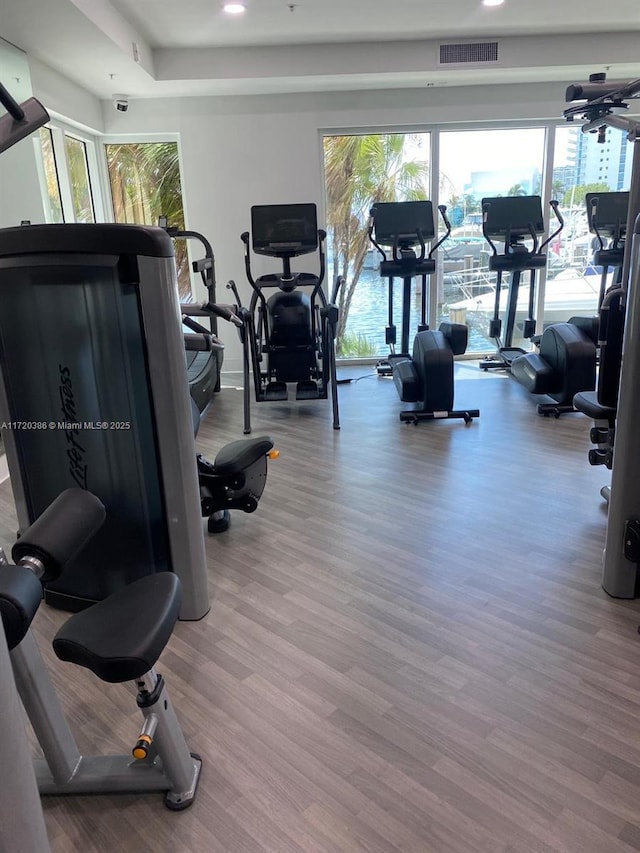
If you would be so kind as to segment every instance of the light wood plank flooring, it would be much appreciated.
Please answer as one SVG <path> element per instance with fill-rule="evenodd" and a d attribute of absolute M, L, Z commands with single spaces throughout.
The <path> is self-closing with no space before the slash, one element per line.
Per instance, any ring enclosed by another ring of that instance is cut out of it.
<path fill-rule="evenodd" d="M 213 607 L 201 623 L 180 623 L 160 663 L 191 746 L 205 761 L 198 799 L 189 812 L 167 812 L 159 795 L 45 799 L 45 817 L 54 852 L 291 853 L 619 853 L 640 850 L 640 604 L 610 599 L 599 586 L 606 515 L 598 492 L 609 473 L 587 465 L 589 421 L 577 415 L 547 420 L 536 416 L 534 401 L 512 380 L 458 364 L 456 406 L 479 406 L 482 416 L 467 428 L 461 420 L 404 426 L 397 419 L 401 407 L 391 382 L 373 376 L 340 388 L 342 431 L 333 432 L 328 403 L 254 405 L 254 432 L 273 435 L 282 457 L 271 464 L 266 491 L 255 515 L 235 514 L 230 531 L 207 542 Z M 98 684 L 91 675 L 46 656 L 83 750 L 130 748 L 137 734 L 137 716 L 129 693 L 123 687 Z M 224 388 L 199 436 L 199 447 L 211 457 L 223 443 L 241 436 L 241 393 Z M 9 544 L 16 526 L 8 484 L 0 487 L 0 537 Z M 37 639 L 45 647 L 65 615 L 43 607 L 36 620 Z M 349 368 L 353 376 L 368 374 L 370 368 Z"/>

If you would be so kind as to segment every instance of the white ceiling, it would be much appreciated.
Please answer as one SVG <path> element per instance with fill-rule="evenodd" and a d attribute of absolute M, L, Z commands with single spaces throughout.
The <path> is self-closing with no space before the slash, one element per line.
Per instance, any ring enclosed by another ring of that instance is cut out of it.
<path fill-rule="evenodd" d="M 112 5 L 135 25 L 152 47 L 191 47 L 289 44 L 361 41 L 385 41 L 401 39 L 461 38 L 549 33 L 593 32 L 617 30 L 640 29 L 640 3 L 636 0 L 521 0 L 507 0 L 502 7 L 484 7 L 480 0 L 313 0 L 245 0 L 247 11 L 242 17 L 223 14 L 221 0 L 123 0 L 112 0 Z"/>
<path fill-rule="evenodd" d="M 609 68 L 611 77 L 640 77 L 640 0 L 506 0 L 503 6 L 488 9 L 477 0 L 295 0 L 293 13 L 282 0 L 247 0 L 248 12 L 240 18 L 229 18 L 221 12 L 221 0 L 0 0 L 0 35 L 100 97 L 109 99 L 114 92 L 143 97 L 326 91 L 511 82 L 584 79 L 589 72 Z M 499 40 L 499 62 L 480 66 L 441 67 L 438 60 L 441 41 Z"/>

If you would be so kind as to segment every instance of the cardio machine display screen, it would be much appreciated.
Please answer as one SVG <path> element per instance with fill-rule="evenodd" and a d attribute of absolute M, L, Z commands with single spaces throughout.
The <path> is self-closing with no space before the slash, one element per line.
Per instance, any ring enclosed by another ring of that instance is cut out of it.
<path fill-rule="evenodd" d="M 587 193 L 585 199 L 590 233 L 596 233 L 596 227 L 598 233 L 602 236 L 614 237 L 616 235 L 625 235 L 629 202 L 629 192 L 602 192 L 600 193 Z"/>
<path fill-rule="evenodd" d="M 544 225 L 541 196 L 535 195 L 531 196 L 515 196 L 482 198 L 482 208 L 485 218 L 484 228 L 486 233 L 494 237 L 505 237 L 508 230 L 514 236 L 530 236 L 532 228 L 535 233 L 542 234 L 544 230 Z"/>
<path fill-rule="evenodd" d="M 292 253 L 297 255 L 316 250 L 318 242 L 317 213 L 315 204 L 292 204 L 290 205 L 261 205 L 251 207 L 252 236 L 253 250 L 259 254 L 275 255 Z"/>
<path fill-rule="evenodd" d="M 435 232 L 432 201 L 409 201 L 407 202 L 398 202 L 376 203 L 372 209 L 372 215 L 374 219 L 375 240 L 382 245 L 392 245 L 396 243 L 406 245 L 417 245 L 421 242 L 418 235 L 420 231 L 424 242 L 434 238 Z"/>

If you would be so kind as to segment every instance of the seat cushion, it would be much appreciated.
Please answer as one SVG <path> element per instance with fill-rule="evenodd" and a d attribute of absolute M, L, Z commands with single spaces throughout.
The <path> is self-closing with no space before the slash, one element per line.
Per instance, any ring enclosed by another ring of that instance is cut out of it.
<path fill-rule="evenodd" d="M 174 573 L 166 571 L 148 575 L 121 589 L 106 599 L 71 617 L 60 629 L 53 640 L 53 648 L 59 659 L 88 668 L 104 682 L 117 683 L 137 679 L 153 668 L 170 637 L 178 617 L 181 600 L 180 580 Z"/>
<path fill-rule="evenodd" d="M 240 473 L 268 453 L 273 447 L 273 440 L 268 436 L 261 436 L 254 438 L 237 440 L 224 445 L 215 457 L 212 473 L 220 475 L 231 475 Z"/>

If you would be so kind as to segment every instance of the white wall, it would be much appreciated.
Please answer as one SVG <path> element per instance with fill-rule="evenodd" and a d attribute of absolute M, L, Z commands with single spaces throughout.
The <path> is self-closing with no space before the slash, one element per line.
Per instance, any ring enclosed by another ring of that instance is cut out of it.
<path fill-rule="evenodd" d="M 9 227 L 19 225 L 22 220 L 28 220 L 34 223 L 44 222 L 44 210 L 37 170 L 34 142 L 31 138 L 26 138 L 2 154 L 0 160 L 0 227 Z"/>
<path fill-rule="evenodd" d="M 203 233 L 211 240 L 215 253 L 219 301 L 226 301 L 225 284 L 230 277 L 237 281 L 244 301 L 249 291 L 244 275 L 243 248 L 238 235 L 250 227 L 250 208 L 253 204 L 315 202 L 322 211 L 323 189 L 320 129 L 410 128 L 423 125 L 526 119 L 542 120 L 562 116 L 565 84 L 513 85 L 460 88 L 411 89 L 396 91 L 176 99 L 132 101 L 128 112 L 119 116 L 109 103 L 103 102 L 105 132 L 117 134 L 180 133 L 188 226 Z M 240 345 L 234 330 L 223 322 L 219 331 L 226 345 L 225 362 L 229 370 L 240 369 Z M 273 268 L 266 259 L 255 261 L 256 272 Z M 312 256 L 297 260 L 297 269 L 305 269 Z"/>
<path fill-rule="evenodd" d="M 44 214 L 36 163 L 35 150 L 32 139 L 27 138 L 3 153 L 0 159 L 0 227 L 19 225 L 21 220 L 27 219 L 37 222 L 43 221 Z M 26 54 L 0 38 L 0 79 L 19 103 L 32 96 L 32 86 Z"/>
<path fill-rule="evenodd" d="M 90 132 L 102 131 L 103 125 L 101 104 L 98 98 L 61 74 L 33 57 L 29 57 L 29 63 L 33 92 L 34 96 L 40 100 L 48 111 Z"/>

